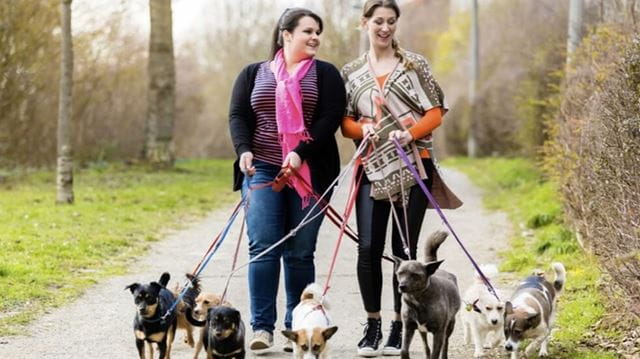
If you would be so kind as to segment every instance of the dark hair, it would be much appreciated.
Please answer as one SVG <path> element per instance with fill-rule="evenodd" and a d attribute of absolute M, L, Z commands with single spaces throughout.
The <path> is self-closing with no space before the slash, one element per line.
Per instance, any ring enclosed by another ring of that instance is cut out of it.
<path fill-rule="evenodd" d="M 310 10 L 303 8 L 288 8 L 281 15 L 277 23 L 273 33 L 271 51 L 271 58 L 273 58 L 278 51 L 283 47 L 283 39 L 282 32 L 285 30 L 291 32 L 297 27 L 300 19 L 306 16 L 313 18 L 318 23 L 321 33 L 323 29 L 323 23 L 321 18 L 316 14 Z"/>
<path fill-rule="evenodd" d="M 370 19 L 375 11 L 379 7 L 392 9 L 396 13 L 396 17 L 399 18 L 401 13 L 398 5 L 396 0 L 367 0 L 364 5 L 362 14 L 363 18 Z M 399 45 L 395 37 L 392 41 L 392 46 L 395 51 L 395 56 L 399 58 L 404 64 L 407 69 L 413 69 L 414 65 L 406 56 L 405 51 Z"/>

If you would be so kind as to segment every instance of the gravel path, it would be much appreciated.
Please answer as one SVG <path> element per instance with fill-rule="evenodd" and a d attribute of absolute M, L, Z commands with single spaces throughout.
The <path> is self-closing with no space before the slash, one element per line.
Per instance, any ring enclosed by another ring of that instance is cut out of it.
<path fill-rule="evenodd" d="M 131 274 L 112 278 L 92 288 L 75 301 L 61 308 L 54 309 L 26 328 L 24 336 L 0 337 L 0 358 L 137 358 L 131 325 L 134 314 L 132 295 L 123 288 L 130 283 L 157 280 L 163 271 L 169 271 L 172 275 L 171 283 L 182 279 L 181 274 L 190 271 L 208 246 L 212 236 L 220 230 L 230 212 L 229 207 L 214 212 L 190 228 L 169 234 L 165 240 L 155 243 L 152 250 L 130 269 Z M 496 252 L 505 248 L 510 229 L 505 215 L 483 209 L 479 190 L 461 173 L 445 169 L 445 177 L 449 185 L 466 203 L 456 211 L 444 211 L 455 230 L 479 263 L 498 263 Z M 333 303 L 332 315 L 340 330 L 331 341 L 333 358 L 355 358 L 356 344 L 362 334 L 365 317 L 362 307 L 355 273 L 356 263 L 356 246 L 347 238 L 340 252 L 328 299 Z M 205 290 L 220 292 L 231 264 L 231 259 L 235 244 L 233 240 L 228 240 L 204 272 L 202 280 Z M 451 235 L 438 254 L 446 260 L 442 268 L 457 275 L 462 292 L 472 281 L 471 266 Z M 336 229 L 329 221 L 325 221 L 319 238 L 316 263 L 319 283 L 324 283 L 337 233 Z M 232 279 L 228 298 L 243 314 L 248 325 L 248 310 L 246 269 Z M 386 336 L 392 311 L 391 284 L 392 264 L 385 264 L 385 285 L 383 303 L 383 329 Z M 459 321 L 450 344 L 450 358 L 472 358 L 472 346 L 462 344 L 462 327 Z M 423 238 L 434 230 L 444 228 L 434 211 L 429 211 L 423 229 Z M 172 358 L 191 358 L 193 350 L 182 343 L 182 333 L 178 333 Z M 276 334 L 276 349 L 260 357 L 269 358 L 292 358 L 279 350 L 284 338 Z M 424 358 L 417 334 L 413 346 L 413 357 Z M 342 209 L 345 194 L 339 191 L 332 202 Z M 246 241 L 240 257 L 240 263 L 246 263 Z M 237 232 L 232 231 L 229 238 L 237 238 Z M 281 286 L 279 297 L 282 301 L 284 291 Z M 277 325 L 282 325 L 281 314 Z M 285 308 L 281 301 L 279 309 Z"/>

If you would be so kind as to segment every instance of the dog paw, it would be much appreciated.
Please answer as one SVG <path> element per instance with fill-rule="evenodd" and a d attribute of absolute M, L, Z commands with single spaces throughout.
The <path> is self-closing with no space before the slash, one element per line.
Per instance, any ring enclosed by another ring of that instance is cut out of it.
<path fill-rule="evenodd" d="M 484 357 L 484 352 L 480 351 L 475 351 L 474 354 L 474 358 L 480 358 Z"/>

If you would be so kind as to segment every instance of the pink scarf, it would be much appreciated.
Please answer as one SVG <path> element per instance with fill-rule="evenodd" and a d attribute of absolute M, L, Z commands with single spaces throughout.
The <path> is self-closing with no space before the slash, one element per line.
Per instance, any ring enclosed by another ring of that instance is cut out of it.
<path fill-rule="evenodd" d="M 310 58 L 300 61 L 294 74 L 290 76 L 287 71 L 283 51 L 281 48 L 276 54 L 274 60 L 275 76 L 277 84 L 276 91 L 276 119 L 283 158 L 297 146 L 302 140 L 306 142 L 312 140 L 305 126 L 304 121 L 302 105 L 302 96 L 300 86 L 300 81 L 307 73 L 311 67 L 315 65 L 315 60 Z M 312 195 L 311 191 L 295 176 L 290 176 L 288 184 L 295 189 L 302 201 L 302 209 L 308 205 Z M 302 162 L 301 166 L 297 170 L 303 179 L 309 184 L 311 184 L 311 178 L 309 166 L 306 162 Z"/>

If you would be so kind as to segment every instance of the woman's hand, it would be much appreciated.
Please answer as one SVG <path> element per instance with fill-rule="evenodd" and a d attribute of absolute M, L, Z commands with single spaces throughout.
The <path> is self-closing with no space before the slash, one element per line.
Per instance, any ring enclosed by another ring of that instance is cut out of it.
<path fill-rule="evenodd" d="M 389 141 L 396 139 L 398 140 L 401 146 L 405 146 L 408 144 L 412 141 L 413 141 L 413 137 L 409 131 L 405 130 L 394 130 L 389 133 Z"/>
<path fill-rule="evenodd" d="M 245 175 L 252 176 L 254 175 L 256 171 L 255 168 L 252 163 L 253 159 L 253 155 L 252 152 L 248 151 L 241 154 L 239 160 L 239 167 L 240 169 Z"/>
<path fill-rule="evenodd" d="M 290 167 L 294 169 L 298 169 L 301 165 L 302 161 L 300 157 L 295 151 L 292 151 L 288 153 L 283 162 L 282 167 Z"/>
<path fill-rule="evenodd" d="M 377 141 L 379 138 L 375 131 L 375 126 L 372 124 L 368 123 L 362 125 L 362 132 L 363 138 L 368 138 Z"/>

